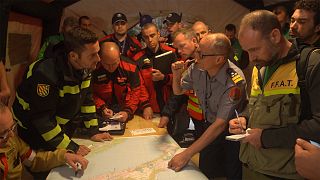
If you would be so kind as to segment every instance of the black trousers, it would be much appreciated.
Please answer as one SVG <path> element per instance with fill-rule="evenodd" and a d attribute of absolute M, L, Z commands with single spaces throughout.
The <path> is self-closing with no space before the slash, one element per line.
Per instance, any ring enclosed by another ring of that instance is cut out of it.
<path fill-rule="evenodd" d="M 239 142 L 227 141 L 224 139 L 228 132 L 224 132 L 218 136 L 215 140 L 201 151 L 200 150 L 199 166 L 200 170 L 209 178 L 212 179 L 218 177 L 227 177 L 228 180 L 238 180 L 242 179 L 242 165 L 239 159 L 239 152 L 240 144 Z M 207 124 L 208 128 L 210 124 Z M 205 123 L 204 121 L 201 122 Z"/>

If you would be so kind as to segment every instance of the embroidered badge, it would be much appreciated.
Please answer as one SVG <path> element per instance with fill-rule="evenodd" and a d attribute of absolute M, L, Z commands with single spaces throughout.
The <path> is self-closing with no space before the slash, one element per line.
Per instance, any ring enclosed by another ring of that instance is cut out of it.
<path fill-rule="evenodd" d="M 44 84 L 38 84 L 37 87 L 37 94 L 41 97 L 45 97 L 49 95 L 49 93 L 50 85 Z"/>
<path fill-rule="evenodd" d="M 231 72 L 231 76 L 232 80 L 235 84 L 242 80 L 243 80 L 241 76 L 237 73 L 235 72 Z"/>
<path fill-rule="evenodd" d="M 240 88 L 235 86 L 236 87 L 233 87 L 230 89 L 229 96 L 230 101 L 235 102 L 240 100 L 241 96 L 241 92 Z"/>

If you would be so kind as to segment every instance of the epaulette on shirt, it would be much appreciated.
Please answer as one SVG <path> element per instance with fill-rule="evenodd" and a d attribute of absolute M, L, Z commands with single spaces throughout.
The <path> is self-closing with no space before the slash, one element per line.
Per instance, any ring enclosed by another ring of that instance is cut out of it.
<path fill-rule="evenodd" d="M 238 85 L 244 82 L 244 80 L 234 69 L 230 68 L 229 69 L 228 67 L 227 72 L 231 78 L 234 83 Z"/>

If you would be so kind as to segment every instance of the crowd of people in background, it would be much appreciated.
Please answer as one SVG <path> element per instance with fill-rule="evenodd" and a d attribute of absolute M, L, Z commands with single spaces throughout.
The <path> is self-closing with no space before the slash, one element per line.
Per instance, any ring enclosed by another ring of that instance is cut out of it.
<path fill-rule="evenodd" d="M 45 179 L 49 170 L 66 162 L 76 169 L 76 163 L 81 163 L 83 171 L 89 162 L 84 158 L 91 150 L 84 145 L 78 144 L 71 139 L 80 127 L 84 134 L 93 141 L 113 140 L 109 133 L 98 131 L 104 121 L 117 113 L 122 117 L 117 120 L 124 122 L 130 121 L 137 114 L 148 120 L 152 119 L 155 113 L 160 114 L 159 128 L 167 128 L 172 136 L 176 135 L 173 129 L 181 123 L 189 124 L 190 118 L 195 126 L 195 140 L 186 150 L 174 156 L 168 163 L 168 168 L 180 172 L 195 153 L 200 153 L 199 168 L 208 178 L 225 177 L 229 179 L 320 179 L 320 147 L 316 145 L 320 140 L 320 108 L 318 96 L 320 80 L 319 63 L 306 68 L 306 74 L 301 79 L 300 52 L 307 47 L 320 47 L 320 0 L 298 0 L 292 10 L 283 5 L 274 6 L 273 11 L 259 10 L 248 13 L 242 18 L 237 35 L 236 25 L 226 23 L 224 33 L 214 32 L 204 21 L 196 21 L 189 27 L 183 25 L 182 13 L 171 12 L 163 22 L 167 28 L 168 36 L 162 37 L 159 29 L 150 15 L 140 15 L 141 32 L 134 37 L 129 34 L 128 21 L 125 13 L 115 13 L 111 19 L 113 33 L 99 39 L 91 30 L 91 21 L 89 16 L 82 16 L 78 19 L 71 17 L 65 18 L 60 33 L 46 38 L 41 48 L 36 61 L 29 65 L 16 92 L 11 91 L 8 85 L 3 64 L 0 65 L 0 178 L 9 179 L 21 177 L 23 162 L 35 178 Z M 227 141 L 225 136 L 248 133 L 240 142 Z M 16 93 L 11 112 L 8 103 L 11 92 Z M 12 166 L 13 160 L 19 158 L 18 165 Z M 181 118 L 181 112 L 187 112 L 188 116 Z M 10 157 L 5 153 L 13 150 Z"/>

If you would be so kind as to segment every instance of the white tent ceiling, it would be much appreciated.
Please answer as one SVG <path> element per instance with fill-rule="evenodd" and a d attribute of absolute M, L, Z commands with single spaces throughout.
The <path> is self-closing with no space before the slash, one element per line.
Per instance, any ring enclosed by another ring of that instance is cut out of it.
<path fill-rule="evenodd" d="M 161 16 L 164 17 L 171 12 L 183 13 L 182 18 L 183 22 L 192 23 L 198 20 L 204 21 L 216 32 L 223 32 L 226 24 L 231 23 L 238 25 L 241 19 L 250 10 L 231 0 L 82 0 L 65 8 L 63 17 L 72 16 L 79 17 L 83 15 L 89 16 L 92 20 L 93 26 L 93 30 L 100 36 L 102 36 L 102 30 L 108 33 L 112 33 L 111 24 L 111 18 L 114 13 L 119 12 L 126 14 L 130 26 L 138 22 L 139 18 L 139 11 L 143 14 L 148 14 L 153 17 L 157 17 Z"/>

